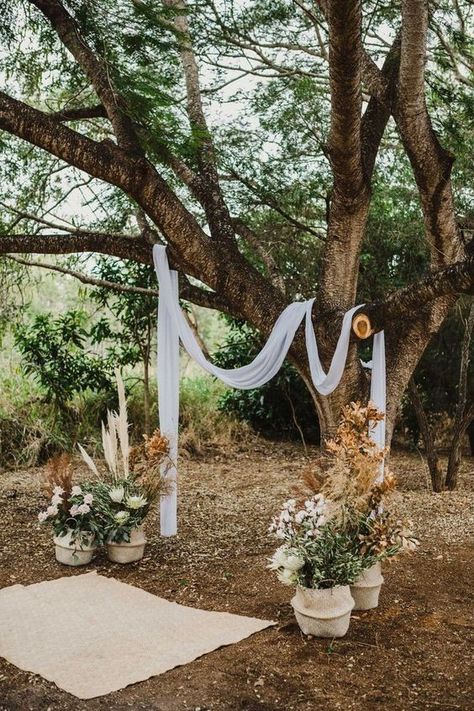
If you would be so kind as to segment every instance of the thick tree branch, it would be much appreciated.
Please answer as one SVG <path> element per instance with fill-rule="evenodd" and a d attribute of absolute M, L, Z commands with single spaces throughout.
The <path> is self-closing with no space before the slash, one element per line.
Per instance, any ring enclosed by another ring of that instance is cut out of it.
<path fill-rule="evenodd" d="M 362 55 L 361 36 L 361 9 L 360 0 L 333 0 L 328 3 L 329 47 L 329 69 L 331 100 L 331 124 L 329 138 L 329 152 L 334 179 L 334 193 L 345 199 L 356 199 L 365 192 L 361 159 L 361 113 L 362 105 L 361 82 L 361 59 Z"/>
<path fill-rule="evenodd" d="M 203 108 L 198 68 L 190 35 L 185 0 L 163 0 L 165 6 L 172 9 L 176 12 L 173 22 L 177 34 L 177 38 L 186 87 L 187 105 L 187 111 L 191 127 L 198 147 L 199 183 L 195 185 L 195 192 L 205 211 L 211 235 L 222 238 L 234 239 L 235 235 L 229 211 L 220 188 L 216 156 L 212 139 L 207 123 Z"/>
<path fill-rule="evenodd" d="M 454 295 L 465 294 L 474 294 L 474 256 L 468 259 L 459 261 L 428 275 L 416 283 L 397 291 L 383 302 L 365 306 L 360 310 L 369 317 L 373 327 L 376 331 L 389 327 L 399 327 L 400 322 L 407 319 L 407 314 L 412 314 L 415 322 L 437 299 Z"/>
<path fill-rule="evenodd" d="M 367 107 L 362 118 L 361 129 L 362 157 L 366 180 L 371 181 L 376 159 L 385 130 L 392 111 L 392 98 L 395 92 L 399 69 L 400 51 L 400 37 L 397 35 L 386 57 L 381 71 L 377 69 L 381 75 L 381 82 L 384 86 L 384 90 L 369 100 Z"/>
<path fill-rule="evenodd" d="M 151 248 L 149 243 L 137 237 L 130 237 L 106 236 L 102 233 L 88 232 L 82 229 L 79 233 L 61 234 L 12 234 L 0 235 L 0 254 L 68 254 L 86 252 L 93 252 L 117 257 L 123 259 L 129 259 L 146 264 L 151 264 Z"/>
<path fill-rule="evenodd" d="M 439 268 L 459 258 L 462 253 L 462 246 L 456 220 L 450 177 L 454 157 L 441 146 L 433 129 L 426 105 L 424 88 L 425 77 L 426 48 L 428 25 L 428 5 L 426 0 L 403 0 L 402 7 L 401 57 L 398 87 L 393 107 L 393 113 L 403 144 L 411 163 L 420 195 L 424 218 L 426 238 L 431 247 L 431 260 L 433 268 Z"/>
<path fill-rule="evenodd" d="M 113 86 L 105 64 L 96 57 L 84 39 L 76 22 L 59 0 L 28 0 L 36 6 L 50 22 L 64 46 L 69 50 L 87 77 L 104 107 L 112 125 L 119 145 L 135 154 L 142 153 L 136 133 L 124 102 Z"/>
<path fill-rule="evenodd" d="M 50 114 L 52 118 L 61 121 L 75 121 L 94 118 L 107 118 L 107 112 L 102 104 L 97 105 L 73 108 L 65 108 L 62 110 Z"/>
<path fill-rule="evenodd" d="M 64 125 L 53 117 L 5 94 L 0 91 L 0 128 L 41 148 L 64 161 L 86 172 L 90 175 L 112 183 L 129 191 L 132 184 L 131 171 L 135 170 L 137 182 L 143 174 L 144 161 L 130 157 L 124 150 L 109 141 L 97 142 Z"/>
<path fill-rule="evenodd" d="M 326 11 L 329 28 L 329 68 L 331 95 L 331 122 L 329 140 L 329 152 L 333 181 L 328 223 L 328 235 L 322 261 L 318 307 L 319 311 L 349 308 L 354 302 L 357 285 L 360 247 L 364 234 L 370 198 L 370 185 L 366 178 L 362 156 L 361 116 L 362 104 L 361 79 L 363 49 L 361 39 L 361 0 L 329 0 Z"/>

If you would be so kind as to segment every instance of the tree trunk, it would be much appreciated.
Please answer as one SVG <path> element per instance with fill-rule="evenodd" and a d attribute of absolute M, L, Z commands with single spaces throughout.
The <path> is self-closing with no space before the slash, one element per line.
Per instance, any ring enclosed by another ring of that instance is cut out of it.
<path fill-rule="evenodd" d="M 474 418 L 470 423 L 467 429 L 467 432 L 470 450 L 470 455 L 474 457 Z"/>
<path fill-rule="evenodd" d="M 462 459 L 462 441 L 464 433 L 463 429 L 458 427 L 454 431 L 449 453 L 445 486 L 450 491 L 456 490 L 457 486 L 458 475 Z"/>
<path fill-rule="evenodd" d="M 468 393 L 467 391 L 471 341 L 474 328 L 474 300 L 473 298 L 467 318 L 465 326 L 461 351 L 461 358 L 459 375 L 458 398 L 453 429 L 453 437 L 448 462 L 448 466 L 446 480 L 446 487 L 450 490 L 454 490 L 457 485 L 457 478 L 461 462 L 462 452 L 462 440 L 467 427 L 472 419 L 472 407 L 467 403 Z"/>
<path fill-rule="evenodd" d="M 431 479 L 433 491 L 438 493 L 444 490 L 443 473 L 436 449 L 434 440 L 430 426 L 416 385 L 412 377 L 409 382 L 409 394 L 412 405 L 413 405 L 423 441 Z"/>

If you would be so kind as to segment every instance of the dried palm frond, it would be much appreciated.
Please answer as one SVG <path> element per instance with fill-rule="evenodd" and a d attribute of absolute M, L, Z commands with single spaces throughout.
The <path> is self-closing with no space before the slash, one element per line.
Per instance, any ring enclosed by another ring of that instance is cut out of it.
<path fill-rule="evenodd" d="M 322 493 L 326 499 L 331 501 L 341 517 L 346 516 L 348 510 L 363 513 L 371 510 L 379 505 L 387 494 L 393 490 L 395 483 L 394 476 L 387 471 L 384 482 L 376 484 L 380 465 L 385 453 L 370 437 L 370 429 L 385 416 L 370 402 L 366 408 L 353 402 L 343 409 L 341 420 L 334 437 L 326 443 L 326 456 L 320 458 L 307 467 L 303 474 L 303 480 L 307 493 Z"/>
<path fill-rule="evenodd" d="M 72 478 L 71 455 L 67 453 L 63 453 L 52 457 L 46 462 L 42 487 L 43 491 L 48 498 L 52 498 L 53 490 L 56 486 L 60 486 L 68 495 L 72 486 Z"/>

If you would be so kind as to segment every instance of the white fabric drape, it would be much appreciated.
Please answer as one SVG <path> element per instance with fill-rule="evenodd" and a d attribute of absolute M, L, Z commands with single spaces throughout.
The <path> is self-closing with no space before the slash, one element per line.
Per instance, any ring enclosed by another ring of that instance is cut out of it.
<path fill-rule="evenodd" d="M 172 487 L 171 493 L 162 499 L 160 512 L 161 534 L 165 536 L 175 535 L 177 531 L 177 472 L 176 468 L 178 429 L 179 395 L 179 340 L 193 359 L 205 370 L 231 387 L 242 389 L 253 389 L 261 386 L 270 380 L 281 367 L 299 326 L 304 318 L 307 350 L 313 384 L 317 391 L 323 395 L 329 395 L 337 386 L 342 376 L 346 361 L 350 337 L 353 314 L 359 309 L 360 305 L 349 310 L 344 316 L 340 336 L 327 375 L 323 369 L 319 356 L 311 316 L 314 299 L 303 302 L 295 302 L 286 307 L 277 320 L 265 345 L 251 363 L 233 370 L 228 370 L 214 365 L 205 358 L 194 335 L 181 310 L 179 303 L 177 273 L 169 269 L 165 246 L 154 245 L 153 255 L 159 286 L 158 331 L 158 360 L 157 375 L 158 383 L 160 430 L 170 441 L 170 455 L 173 465 L 167 468 L 166 475 Z M 381 331 L 374 336 L 371 390 L 371 399 L 381 411 L 385 412 L 385 368 L 384 335 Z M 385 445 L 385 426 L 382 420 L 372 432 L 373 439 L 381 446 Z"/>

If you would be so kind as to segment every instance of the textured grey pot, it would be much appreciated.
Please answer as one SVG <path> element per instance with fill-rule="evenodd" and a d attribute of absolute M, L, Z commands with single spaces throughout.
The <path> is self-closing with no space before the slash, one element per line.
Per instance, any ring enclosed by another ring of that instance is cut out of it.
<path fill-rule="evenodd" d="M 354 605 L 349 586 L 337 586 L 327 589 L 311 589 L 298 586 L 295 595 L 291 601 L 297 621 L 304 634 L 327 638 L 343 637 L 347 633 L 350 623 L 350 614 Z"/>
<path fill-rule="evenodd" d="M 55 536 L 53 539 L 55 546 L 55 556 L 57 561 L 63 564 L 71 566 L 77 566 L 86 565 L 91 562 L 93 556 L 97 548 L 97 545 L 93 534 L 82 534 L 81 537 L 72 542 L 72 531 L 68 531 L 64 536 Z"/>
<path fill-rule="evenodd" d="M 355 603 L 354 610 L 368 610 L 378 607 L 379 595 L 384 579 L 381 573 L 381 563 L 378 562 L 370 568 L 364 571 L 350 588 L 350 591 Z"/>
<path fill-rule="evenodd" d="M 131 531 L 130 542 L 122 542 L 120 543 L 108 542 L 106 547 L 108 559 L 113 562 L 124 564 L 134 562 L 143 558 L 146 542 L 146 540 L 142 525 Z"/>

